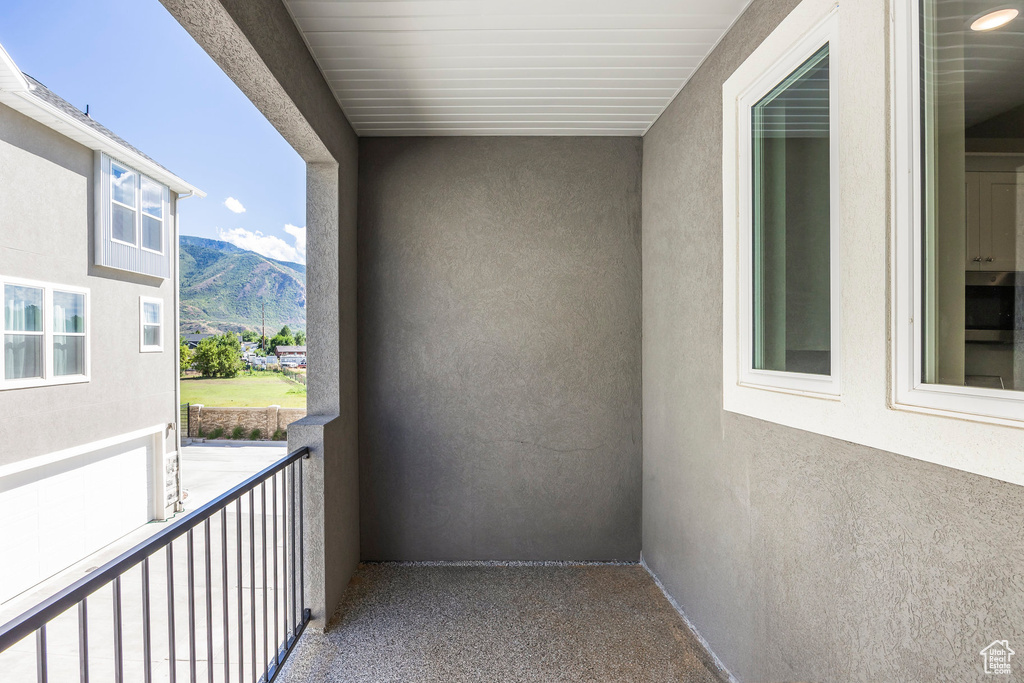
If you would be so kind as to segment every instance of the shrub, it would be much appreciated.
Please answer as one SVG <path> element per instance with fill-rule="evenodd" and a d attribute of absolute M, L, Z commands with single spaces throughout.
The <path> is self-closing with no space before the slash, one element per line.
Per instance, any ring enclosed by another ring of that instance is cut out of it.
<path fill-rule="evenodd" d="M 230 438 L 234 440 L 237 440 L 242 438 L 244 434 L 244 428 L 240 425 L 236 425 L 232 431 Z"/>
<path fill-rule="evenodd" d="M 179 348 L 180 374 L 183 376 L 187 370 L 191 368 L 193 363 L 194 355 L 182 336 L 179 340 Z"/>
<path fill-rule="evenodd" d="M 277 429 L 272 436 L 272 440 L 277 441 L 282 441 L 287 439 L 287 431 L 285 430 Z"/>
<path fill-rule="evenodd" d="M 194 353 L 194 365 L 204 377 L 236 377 L 244 366 L 241 359 L 241 348 L 237 336 L 231 333 L 202 340 Z"/>
<path fill-rule="evenodd" d="M 249 440 L 260 440 L 262 437 L 262 432 L 258 429 L 253 429 L 249 435 Z"/>
<path fill-rule="evenodd" d="M 220 427 L 216 427 L 213 431 L 209 433 L 209 438 L 214 439 L 218 439 L 222 437 L 225 431 Z"/>

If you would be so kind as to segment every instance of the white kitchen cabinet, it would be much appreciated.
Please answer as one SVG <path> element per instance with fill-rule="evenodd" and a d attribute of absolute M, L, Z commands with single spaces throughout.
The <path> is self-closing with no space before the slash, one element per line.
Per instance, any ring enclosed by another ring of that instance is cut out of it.
<path fill-rule="evenodd" d="M 1014 271 L 1024 269 L 1024 264 L 1018 264 L 1017 253 L 1017 242 L 1024 239 L 1024 175 L 1012 172 L 966 172 L 966 270 L 985 271 Z"/>

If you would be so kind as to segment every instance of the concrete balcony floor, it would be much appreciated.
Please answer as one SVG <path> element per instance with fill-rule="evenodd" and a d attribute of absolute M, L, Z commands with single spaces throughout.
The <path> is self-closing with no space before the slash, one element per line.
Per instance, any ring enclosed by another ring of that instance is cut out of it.
<path fill-rule="evenodd" d="M 679 681 L 709 683 L 725 680 L 708 655 L 644 569 L 638 565 L 495 565 L 367 564 L 360 567 L 347 590 L 333 626 L 326 634 L 306 631 L 278 679 L 289 683 L 314 683 L 344 681 L 462 682 L 499 681 Z"/>

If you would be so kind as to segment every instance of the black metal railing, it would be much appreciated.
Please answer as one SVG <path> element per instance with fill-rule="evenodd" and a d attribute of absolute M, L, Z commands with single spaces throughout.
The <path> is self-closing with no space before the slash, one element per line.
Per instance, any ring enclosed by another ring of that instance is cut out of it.
<path fill-rule="evenodd" d="M 302 461 L 310 455 L 303 447 L 253 476 L 0 627 L 0 656 L 20 655 L 23 670 L 33 663 L 36 681 L 142 681 L 207 681 L 273 682 L 309 620 L 304 598 Z M 150 600 L 154 587 L 166 593 L 166 608 L 160 608 Z M 109 619 L 97 617 L 96 604 L 109 608 Z M 18 669 L 18 661 L 0 664 L 9 673 Z M 197 554 L 202 574 L 197 581 Z M 183 559 L 179 545 L 186 545 Z M 163 562 L 153 557 L 162 552 Z M 181 606 L 182 587 L 186 604 Z"/>
<path fill-rule="evenodd" d="M 192 437 L 190 426 L 190 403 L 180 404 L 179 429 L 182 437 Z"/>

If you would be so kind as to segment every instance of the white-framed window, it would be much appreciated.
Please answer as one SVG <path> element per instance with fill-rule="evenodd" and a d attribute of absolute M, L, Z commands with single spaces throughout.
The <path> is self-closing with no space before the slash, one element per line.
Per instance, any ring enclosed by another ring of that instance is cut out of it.
<path fill-rule="evenodd" d="M 836 78 L 838 19 L 835 10 L 771 61 L 756 59 L 727 82 L 724 90 L 725 126 L 734 130 L 733 149 L 724 152 L 726 184 L 735 192 L 727 200 L 725 224 L 726 242 L 734 246 L 735 261 L 731 264 L 736 288 L 727 294 L 725 315 L 736 322 L 724 338 L 724 352 L 735 359 L 732 373 L 727 366 L 727 383 L 833 399 L 841 393 L 838 150 L 838 87 Z"/>
<path fill-rule="evenodd" d="M 158 298 L 140 297 L 140 351 L 144 353 L 163 351 L 164 324 L 163 319 L 163 300 Z"/>
<path fill-rule="evenodd" d="M 164 193 L 166 187 L 144 176 L 140 176 L 140 186 L 141 208 L 140 220 L 141 230 L 140 240 L 142 249 L 163 255 L 165 242 L 164 237 Z"/>
<path fill-rule="evenodd" d="M 162 278 L 169 277 L 173 226 L 169 187 L 154 180 L 127 164 L 98 152 L 96 156 L 97 190 L 96 235 L 95 254 L 96 264 Z"/>
<path fill-rule="evenodd" d="M 0 292 L 3 304 L 3 353 L 0 357 L 0 390 L 90 381 L 89 363 L 89 289 L 8 277 L 0 275 Z"/>
<path fill-rule="evenodd" d="M 1014 115 L 1024 103 L 1024 18 L 1003 7 L 976 14 L 973 6 L 929 0 L 897 0 L 894 9 L 894 87 L 893 349 L 892 402 L 895 408 L 922 409 L 978 420 L 1020 425 L 1024 420 L 1024 132 Z"/>

